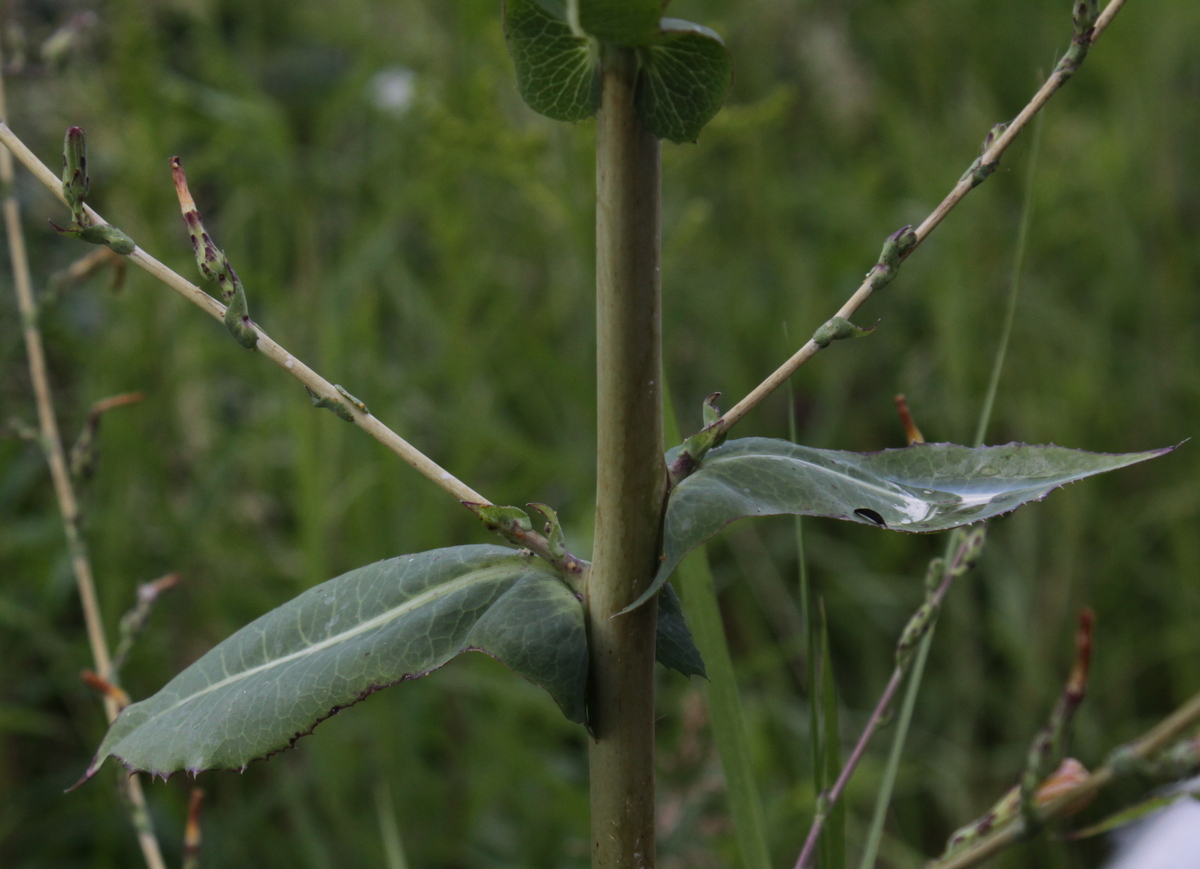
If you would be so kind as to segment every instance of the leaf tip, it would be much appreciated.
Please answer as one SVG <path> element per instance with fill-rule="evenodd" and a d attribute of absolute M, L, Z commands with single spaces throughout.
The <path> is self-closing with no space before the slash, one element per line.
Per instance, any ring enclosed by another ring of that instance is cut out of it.
<path fill-rule="evenodd" d="M 646 590 L 628 606 L 611 616 L 610 619 L 614 619 L 632 612 L 643 606 L 659 592 L 669 577 L 671 571 L 666 569 L 667 565 L 665 561 L 655 578 Z M 675 564 L 671 564 L 672 571 Z"/>
<path fill-rule="evenodd" d="M 99 767 L 99 763 L 94 762 L 87 768 L 83 774 L 75 783 L 64 789 L 63 793 L 70 793 L 75 791 L 92 778 Z"/>

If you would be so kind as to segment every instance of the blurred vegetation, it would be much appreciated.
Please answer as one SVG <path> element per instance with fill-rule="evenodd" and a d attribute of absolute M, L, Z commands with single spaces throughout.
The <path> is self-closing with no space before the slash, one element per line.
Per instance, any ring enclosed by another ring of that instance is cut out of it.
<path fill-rule="evenodd" d="M 253 316 L 290 350 L 367 401 L 374 413 L 497 503 L 549 502 L 561 512 L 575 551 L 588 550 L 594 477 L 592 124 L 559 125 L 531 113 L 516 94 L 495 0 L 261 0 L 84 0 L 5 3 L 4 40 L 9 64 L 10 125 L 53 167 L 66 125 L 84 126 L 91 146 L 92 203 L 147 249 L 187 276 L 196 272 L 170 183 L 167 158 L 181 154 L 208 226 L 243 276 Z M 738 62 L 734 93 L 696 146 L 665 147 L 664 266 L 668 376 L 684 429 L 698 427 L 700 398 L 717 389 L 736 401 L 842 303 L 891 231 L 928 213 L 975 156 L 986 131 L 1021 108 L 1071 37 L 1068 2 L 677 0 L 670 11 L 721 31 Z M 310 407 L 302 388 L 147 276 L 133 270 L 116 293 L 101 278 L 71 291 L 43 317 L 63 431 L 77 432 L 92 401 L 138 389 L 148 400 L 104 418 L 97 474 L 86 487 L 87 529 L 111 642 L 138 584 L 174 570 L 184 581 L 161 600 L 124 673 L 127 689 L 142 698 L 234 629 L 314 583 L 381 557 L 489 538 L 467 513 L 356 429 Z M 1051 442 L 1109 452 L 1164 446 L 1198 434 L 1200 398 L 1200 3 L 1130 3 L 1046 115 L 1019 316 L 988 442 Z M 1075 610 L 1087 603 L 1099 614 L 1092 691 L 1079 716 L 1072 752 L 1090 766 L 1200 688 L 1200 450 L 1192 443 L 1166 459 L 1072 487 L 995 524 L 979 571 L 952 594 L 939 629 L 884 842 L 886 864 L 912 867 L 1013 783 L 1069 667 Z M 204 777 L 205 866 L 383 866 L 375 797 L 386 782 L 412 867 L 582 867 L 588 864 L 586 740 L 545 695 L 477 654 L 429 678 L 378 694 L 268 762 Z M 141 860 L 108 771 L 68 796 L 104 730 L 102 711 L 77 676 L 90 662 L 54 498 L 38 448 L 13 436 L 0 440 L 0 861 L 13 867 L 135 867 Z M 1020 215 L 1025 138 L 859 317 L 883 322 L 871 339 L 834 346 L 793 378 L 802 441 L 865 451 L 904 443 L 891 396 L 905 392 L 928 439 L 969 442 L 993 358 Z M 794 596 L 797 571 L 790 518 L 735 527 L 710 549 L 752 734 L 775 863 L 792 864 L 813 811 L 805 694 L 793 674 L 796 648 L 763 613 L 781 587 Z M 813 588 L 825 599 L 846 740 L 853 740 L 890 671 L 894 639 L 922 596 L 921 572 L 941 541 L 816 520 L 805 524 Z M 733 866 L 737 859 L 700 688 L 663 672 L 660 699 L 661 865 Z M 5 250 L 0 281 L 0 418 L 35 419 Z M 88 251 L 49 230 L 65 211 L 22 172 L 18 183 L 38 285 Z M 188 787 L 181 777 L 147 790 L 170 861 L 177 865 Z M 1002 858 L 998 866 L 1094 866 L 1104 845 L 1065 846 L 1041 840 Z M 863 833 L 889 738 L 885 731 L 848 792 L 850 843 Z M 786 438 L 788 407 L 781 390 L 736 432 Z M 65 58 L 45 64 L 37 47 L 74 14 L 94 12 Z"/>

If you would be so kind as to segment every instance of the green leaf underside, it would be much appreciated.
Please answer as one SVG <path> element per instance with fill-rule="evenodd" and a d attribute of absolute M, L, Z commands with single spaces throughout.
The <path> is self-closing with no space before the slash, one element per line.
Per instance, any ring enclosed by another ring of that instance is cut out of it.
<path fill-rule="evenodd" d="M 669 669 L 673 669 L 689 677 L 695 675 L 707 678 L 704 662 L 694 642 L 690 631 L 685 621 L 680 600 L 671 585 L 667 583 L 663 587 L 658 606 L 658 620 L 656 646 L 656 657 L 658 662 Z"/>
<path fill-rule="evenodd" d="M 551 694 L 569 720 L 584 723 L 588 660 L 583 604 L 547 563 L 501 546 L 473 544 L 398 557 L 361 567 L 311 589 L 241 629 L 198 660 L 155 695 L 125 709 L 111 727 L 84 777 L 89 779 L 110 755 L 134 770 L 160 775 L 217 768 L 242 769 L 251 761 L 285 749 L 331 715 L 384 687 L 424 676 L 465 651 L 483 651 Z M 659 616 L 657 660 L 687 676 L 704 674 L 704 666 L 669 584 Z"/>
<path fill-rule="evenodd" d="M 600 85 L 598 55 L 590 40 L 576 36 L 565 21 L 533 0 L 506 0 L 504 12 L 506 39 L 515 68 L 519 93 L 532 109 L 555 120 L 575 122 L 591 117 L 598 106 Z"/>
<path fill-rule="evenodd" d="M 322 720 L 381 688 L 428 674 L 466 650 L 482 650 L 549 692 L 571 721 L 584 722 L 588 659 L 583 608 L 576 596 L 545 562 L 500 546 L 474 544 L 403 556 L 362 567 L 315 587 L 246 626 L 206 654 L 154 696 L 125 709 L 110 728 L 85 776 L 92 776 L 107 757 L 114 756 L 131 769 L 157 774 L 218 768 L 243 768 L 250 762 L 288 747 Z"/>
<path fill-rule="evenodd" d="M 670 495 L 664 526 L 664 559 L 652 586 L 625 611 L 638 607 L 656 593 L 685 555 L 732 522 L 746 517 L 787 514 L 822 516 L 912 532 L 939 531 L 991 518 L 1046 496 L 1053 489 L 1088 476 L 1125 467 L 1170 452 L 1174 447 L 1141 453 L 1103 454 L 1057 447 L 1018 444 L 973 448 L 947 444 L 918 444 L 906 448 L 867 453 L 814 449 L 775 439 L 749 438 L 729 442 L 710 451 L 697 471 L 683 481 Z"/>
<path fill-rule="evenodd" d="M 654 44 L 639 47 L 640 73 L 636 98 L 639 115 L 653 135 L 678 143 L 695 141 L 702 129 L 718 111 L 732 83 L 732 58 L 721 38 L 712 30 L 689 22 L 666 18 L 660 22 L 660 32 Z"/>

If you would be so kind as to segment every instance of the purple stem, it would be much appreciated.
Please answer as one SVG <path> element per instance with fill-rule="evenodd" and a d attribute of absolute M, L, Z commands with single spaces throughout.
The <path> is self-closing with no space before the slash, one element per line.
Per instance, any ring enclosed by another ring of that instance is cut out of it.
<path fill-rule="evenodd" d="M 806 841 L 795 865 L 795 869 L 804 869 L 809 865 L 826 818 L 841 795 L 879 725 L 895 694 L 903 679 L 905 670 L 897 665 L 862 735 L 832 788 L 824 794 L 825 804 L 815 816 Z"/>
<path fill-rule="evenodd" d="M 803 848 L 793 869 L 807 869 L 814 855 L 819 837 L 828 816 L 842 794 L 889 707 L 907 671 L 907 663 L 896 667 L 865 728 L 833 787 L 822 794 L 824 805 L 819 806 Z M 965 553 L 968 538 L 963 538 L 952 561 L 945 569 L 942 580 L 931 599 L 939 607 L 955 577 L 956 570 Z"/>

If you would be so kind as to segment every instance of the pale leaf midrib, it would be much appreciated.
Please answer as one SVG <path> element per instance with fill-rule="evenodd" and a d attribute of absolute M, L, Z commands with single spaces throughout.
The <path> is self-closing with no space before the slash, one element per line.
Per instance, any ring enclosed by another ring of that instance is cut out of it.
<path fill-rule="evenodd" d="M 179 708 L 219 689 L 267 671 L 275 667 L 330 648 L 365 632 L 393 621 L 420 607 L 476 583 L 483 583 L 500 575 L 510 573 L 512 565 L 498 564 L 475 570 L 463 576 L 432 588 L 345 631 L 281 657 L 269 661 L 226 677 L 186 696 L 137 725 L 134 730 L 122 737 L 122 741 L 138 729 L 146 726 Z"/>

